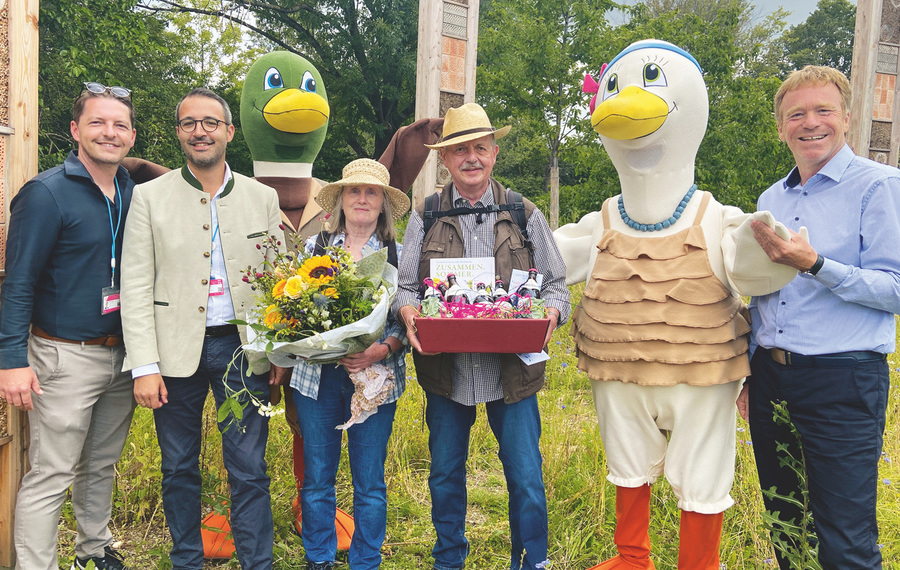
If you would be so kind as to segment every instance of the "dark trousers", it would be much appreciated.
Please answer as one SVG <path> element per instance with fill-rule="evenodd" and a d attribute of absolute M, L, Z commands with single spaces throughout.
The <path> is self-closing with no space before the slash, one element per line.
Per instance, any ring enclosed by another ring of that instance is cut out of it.
<path fill-rule="evenodd" d="M 268 380 L 266 375 L 245 375 L 246 367 L 230 364 L 241 343 L 239 335 L 205 339 L 198 369 L 192 376 L 185 378 L 164 377 L 169 401 L 153 413 L 161 452 L 162 496 L 166 520 L 174 543 L 169 557 L 175 570 L 200 570 L 203 566 L 203 548 L 201 534 L 201 476 L 199 467 L 204 403 L 211 389 L 218 408 L 226 397 L 223 376 L 228 369 L 228 385 L 236 391 L 245 385 L 252 391 L 268 396 Z M 265 453 L 268 434 L 268 417 L 262 417 L 252 405 L 245 410 L 239 426 L 233 426 L 222 434 L 223 457 L 231 490 L 231 527 L 241 568 L 263 570 L 273 567 L 273 524 Z M 227 426 L 227 421 L 219 424 L 220 432 Z"/>
<path fill-rule="evenodd" d="M 825 570 L 878 569 L 882 568 L 882 557 L 877 545 L 876 496 L 878 481 L 878 464 L 882 449 L 889 378 L 886 360 L 865 361 L 850 367 L 835 367 L 783 365 L 773 361 L 768 351 L 760 347 L 751 359 L 750 404 L 750 426 L 761 489 L 775 487 L 780 495 L 800 497 L 800 487 L 795 473 L 779 465 L 778 443 L 788 444 L 793 455 L 799 459 L 800 454 L 789 426 L 774 424 L 772 402 L 785 401 L 793 424 L 801 436 L 809 487 L 809 500 L 819 544 L 819 561 Z M 800 510 L 783 500 L 764 498 L 766 509 L 771 512 L 780 511 L 780 520 L 799 522 Z M 780 568 L 787 569 L 790 565 L 777 553 Z"/>

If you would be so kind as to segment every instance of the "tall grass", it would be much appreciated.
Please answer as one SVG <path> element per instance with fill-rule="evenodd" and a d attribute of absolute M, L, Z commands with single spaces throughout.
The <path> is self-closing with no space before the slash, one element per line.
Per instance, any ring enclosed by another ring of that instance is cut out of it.
<path fill-rule="evenodd" d="M 615 489 L 606 479 L 606 461 L 598 431 L 588 378 L 578 371 L 572 341 L 565 326 L 553 336 L 546 386 L 538 395 L 543 427 L 541 443 L 549 513 L 550 555 L 555 570 L 582 570 L 614 555 Z M 430 552 L 434 540 L 427 483 L 429 464 L 423 393 L 410 366 L 407 391 L 399 403 L 387 460 L 388 524 L 383 569 L 431 568 Z M 118 471 L 114 508 L 114 529 L 132 568 L 168 568 L 168 542 L 160 500 L 159 452 L 150 411 L 139 408 Z M 506 488 L 495 442 L 481 407 L 472 433 L 468 475 L 467 535 L 471 545 L 467 568 L 491 570 L 509 568 L 509 532 Z M 739 420 L 736 474 L 732 494 L 736 504 L 726 512 L 720 552 L 723 567 L 730 569 L 775 569 L 773 552 L 762 527 L 762 503 L 747 425 Z M 891 388 L 888 404 L 884 454 L 880 467 L 878 516 L 885 569 L 900 568 L 900 413 L 900 358 L 891 354 Z M 291 503 L 295 495 L 291 463 L 291 436 L 282 418 L 272 420 L 267 452 L 275 520 L 275 569 L 305 569 L 302 544 L 291 528 Z M 651 534 L 654 561 L 660 570 L 677 568 L 679 514 L 673 492 L 662 478 L 653 487 Z M 202 460 L 205 500 L 210 508 L 228 495 L 213 407 L 209 404 Z M 338 477 L 338 505 L 349 512 L 353 508 L 349 470 L 344 453 Z M 74 520 L 68 509 L 60 529 L 62 563 L 71 563 Z M 207 564 L 209 568 L 238 568 L 237 561 Z M 346 568 L 346 553 L 340 553 L 338 568 Z M 580 295 L 580 288 L 573 288 L 573 299 Z"/>

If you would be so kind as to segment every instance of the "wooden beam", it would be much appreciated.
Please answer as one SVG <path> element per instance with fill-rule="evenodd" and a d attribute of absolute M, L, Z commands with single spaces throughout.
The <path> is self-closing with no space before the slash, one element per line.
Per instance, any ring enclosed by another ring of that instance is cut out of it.
<path fill-rule="evenodd" d="M 7 7 L 7 24 L 9 48 L 9 126 L 3 128 L 0 136 L 8 137 L 5 187 L 7 194 L 4 204 L 7 209 L 11 198 L 25 182 L 38 173 L 38 64 L 39 42 L 38 30 L 39 0 L 0 0 L 0 9 Z M 25 416 L 4 402 L 7 407 L 7 414 L 9 436 L 0 446 L 0 568 L 12 568 L 15 563 L 13 532 L 15 498 L 25 465 Z"/>
<path fill-rule="evenodd" d="M 14 195 L 23 184 L 38 173 L 38 69 L 39 39 L 38 34 L 39 0 L 9 0 L 9 16 L 10 66 L 10 125 L 14 130 L 9 147 L 9 165 L 8 186 Z"/>
<path fill-rule="evenodd" d="M 16 410 L 13 406 L 3 403 L 7 408 L 7 415 L 9 435 L 0 440 L 0 483 L 0 569 L 13 568 L 15 564 L 15 555 L 13 537 L 15 502 L 18 486 L 24 471 L 24 460 L 25 416 Z"/>
<path fill-rule="evenodd" d="M 847 137 L 848 143 L 856 154 L 868 158 L 871 135 L 871 126 L 874 102 L 873 95 L 875 90 L 877 57 L 883 0 L 858 0 L 857 7 L 854 43 L 852 56 L 851 85 L 852 99 L 850 113 L 850 126 Z"/>
<path fill-rule="evenodd" d="M 442 53 L 441 34 L 443 18 L 443 0 L 419 0 L 418 52 L 416 86 L 416 120 L 423 118 L 440 117 L 440 90 Z M 437 153 L 430 152 L 422 169 L 414 182 L 412 189 L 412 207 L 415 208 L 425 197 L 433 192 L 436 185 Z"/>
<path fill-rule="evenodd" d="M 464 102 L 469 103 L 476 102 L 476 77 L 477 57 L 480 5 L 480 0 L 468 0 L 468 6 L 467 33 L 467 40 L 465 64 L 465 83 Z"/>

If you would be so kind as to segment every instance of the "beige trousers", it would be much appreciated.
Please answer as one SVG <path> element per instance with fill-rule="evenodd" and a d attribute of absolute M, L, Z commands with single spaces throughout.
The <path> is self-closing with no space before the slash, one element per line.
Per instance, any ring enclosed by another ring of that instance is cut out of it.
<path fill-rule="evenodd" d="M 14 534 L 18 570 L 58 570 L 57 541 L 60 514 L 68 488 L 72 486 L 72 503 L 77 522 L 76 555 L 83 558 L 103 555 L 104 547 L 113 541 L 109 527 L 115 464 L 121 455 L 130 426 L 134 409 L 133 384 L 129 373 L 122 373 L 123 347 L 88 346 L 53 341 L 33 336 L 29 338 L 29 361 L 40 382 L 44 395 L 32 395 L 34 409 L 28 412 L 30 469 L 23 478 L 17 498 Z"/>

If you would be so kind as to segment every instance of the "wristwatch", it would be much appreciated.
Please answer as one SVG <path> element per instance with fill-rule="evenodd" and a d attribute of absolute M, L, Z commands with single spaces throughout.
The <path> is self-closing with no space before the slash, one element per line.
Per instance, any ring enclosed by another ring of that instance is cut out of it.
<path fill-rule="evenodd" d="M 816 260 L 810 269 L 804 272 L 809 274 L 815 276 L 823 266 L 825 258 L 819 253 Z"/>

